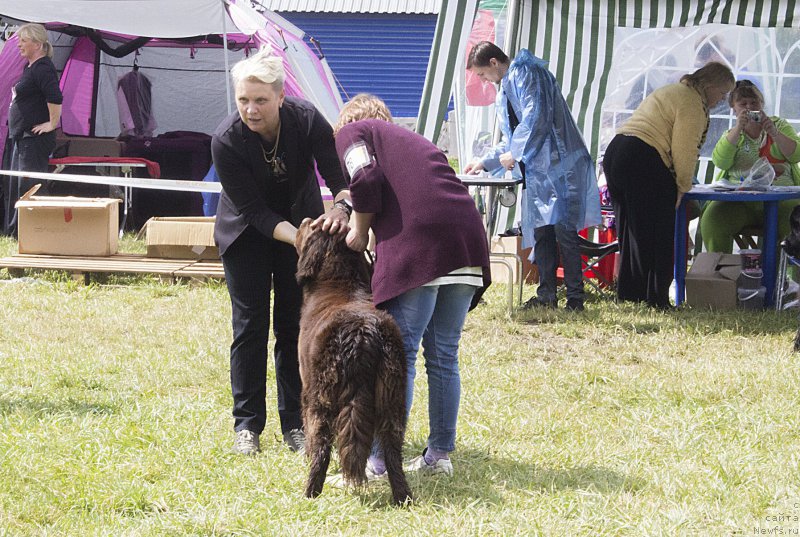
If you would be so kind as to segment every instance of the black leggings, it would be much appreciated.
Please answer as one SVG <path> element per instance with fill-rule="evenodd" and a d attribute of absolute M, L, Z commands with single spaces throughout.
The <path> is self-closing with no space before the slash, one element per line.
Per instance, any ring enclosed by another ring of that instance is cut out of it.
<path fill-rule="evenodd" d="M 634 136 L 617 135 L 607 147 L 603 160 L 603 167 L 616 218 L 621 261 L 616 293 L 621 300 L 641 302 L 660 308 L 669 308 L 669 290 L 673 277 L 673 264 L 675 209 L 677 198 L 677 186 L 673 174 L 665 165 L 656 149 Z"/>

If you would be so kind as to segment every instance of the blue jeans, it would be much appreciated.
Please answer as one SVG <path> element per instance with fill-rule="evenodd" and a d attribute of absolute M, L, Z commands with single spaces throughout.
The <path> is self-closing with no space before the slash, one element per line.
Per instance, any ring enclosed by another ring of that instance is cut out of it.
<path fill-rule="evenodd" d="M 464 322 L 476 287 L 463 284 L 450 284 L 439 286 L 425 286 L 414 289 L 386 302 L 382 306 L 396 321 L 402 334 L 407 361 L 406 420 L 412 406 L 417 353 L 421 342 L 428 379 L 429 399 L 429 435 L 427 445 L 436 451 L 449 452 L 455 450 L 456 425 L 460 399 L 460 377 L 458 363 L 458 348 Z"/>

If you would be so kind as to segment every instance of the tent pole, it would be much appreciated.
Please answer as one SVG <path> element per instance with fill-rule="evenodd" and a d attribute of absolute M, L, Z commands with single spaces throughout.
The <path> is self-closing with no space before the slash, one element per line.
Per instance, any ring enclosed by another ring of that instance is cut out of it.
<path fill-rule="evenodd" d="M 227 34 L 226 21 L 225 0 L 221 0 L 222 9 L 221 10 L 222 17 L 223 39 L 225 73 L 224 74 L 225 78 L 226 98 L 227 114 L 231 114 L 231 99 L 229 71 L 230 72 L 229 66 L 228 49 L 227 45 L 228 39 Z"/>
<path fill-rule="evenodd" d="M 521 8 L 519 0 L 510 2 L 506 19 L 507 23 L 506 27 L 507 31 L 504 44 L 503 49 L 509 57 L 513 59 L 519 49 L 523 48 L 519 42 L 519 28 L 520 20 L 519 20 Z M 493 132 L 493 144 L 495 145 L 499 143 L 502 137 L 502 133 L 499 126 L 499 122 L 495 121 Z"/>
<path fill-rule="evenodd" d="M 516 53 L 511 51 L 518 51 L 521 47 L 518 41 L 519 31 L 519 15 L 520 9 L 519 2 L 514 1 L 509 3 L 509 10 L 507 16 L 507 32 L 504 45 L 504 50 L 509 57 L 513 57 Z"/>

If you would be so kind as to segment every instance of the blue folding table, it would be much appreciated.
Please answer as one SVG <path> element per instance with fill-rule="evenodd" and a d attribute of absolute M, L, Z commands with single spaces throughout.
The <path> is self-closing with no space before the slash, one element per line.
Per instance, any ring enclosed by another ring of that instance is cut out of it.
<path fill-rule="evenodd" d="M 769 307 L 773 306 L 777 267 L 776 258 L 778 242 L 778 202 L 793 199 L 800 199 L 800 187 L 774 187 L 767 191 L 750 191 L 736 190 L 718 191 L 705 186 L 698 186 L 685 194 L 676 213 L 674 255 L 674 276 L 676 284 L 676 304 L 680 305 L 685 299 L 685 280 L 687 264 L 687 214 L 686 205 L 689 200 L 739 202 L 764 202 L 764 236 L 762 252 L 762 268 L 763 272 L 762 283 L 766 290 L 764 306 Z"/>

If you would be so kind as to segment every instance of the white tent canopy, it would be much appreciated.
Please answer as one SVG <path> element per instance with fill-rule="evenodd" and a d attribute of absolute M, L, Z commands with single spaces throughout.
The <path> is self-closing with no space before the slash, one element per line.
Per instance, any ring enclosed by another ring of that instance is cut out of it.
<path fill-rule="evenodd" d="M 25 0 L 0 0 L 0 14 L 22 21 L 43 23 L 55 21 L 122 34 L 159 38 L 177 38 L 229 32 L 237 28 L 226 12 L 224 0 Z"/>

